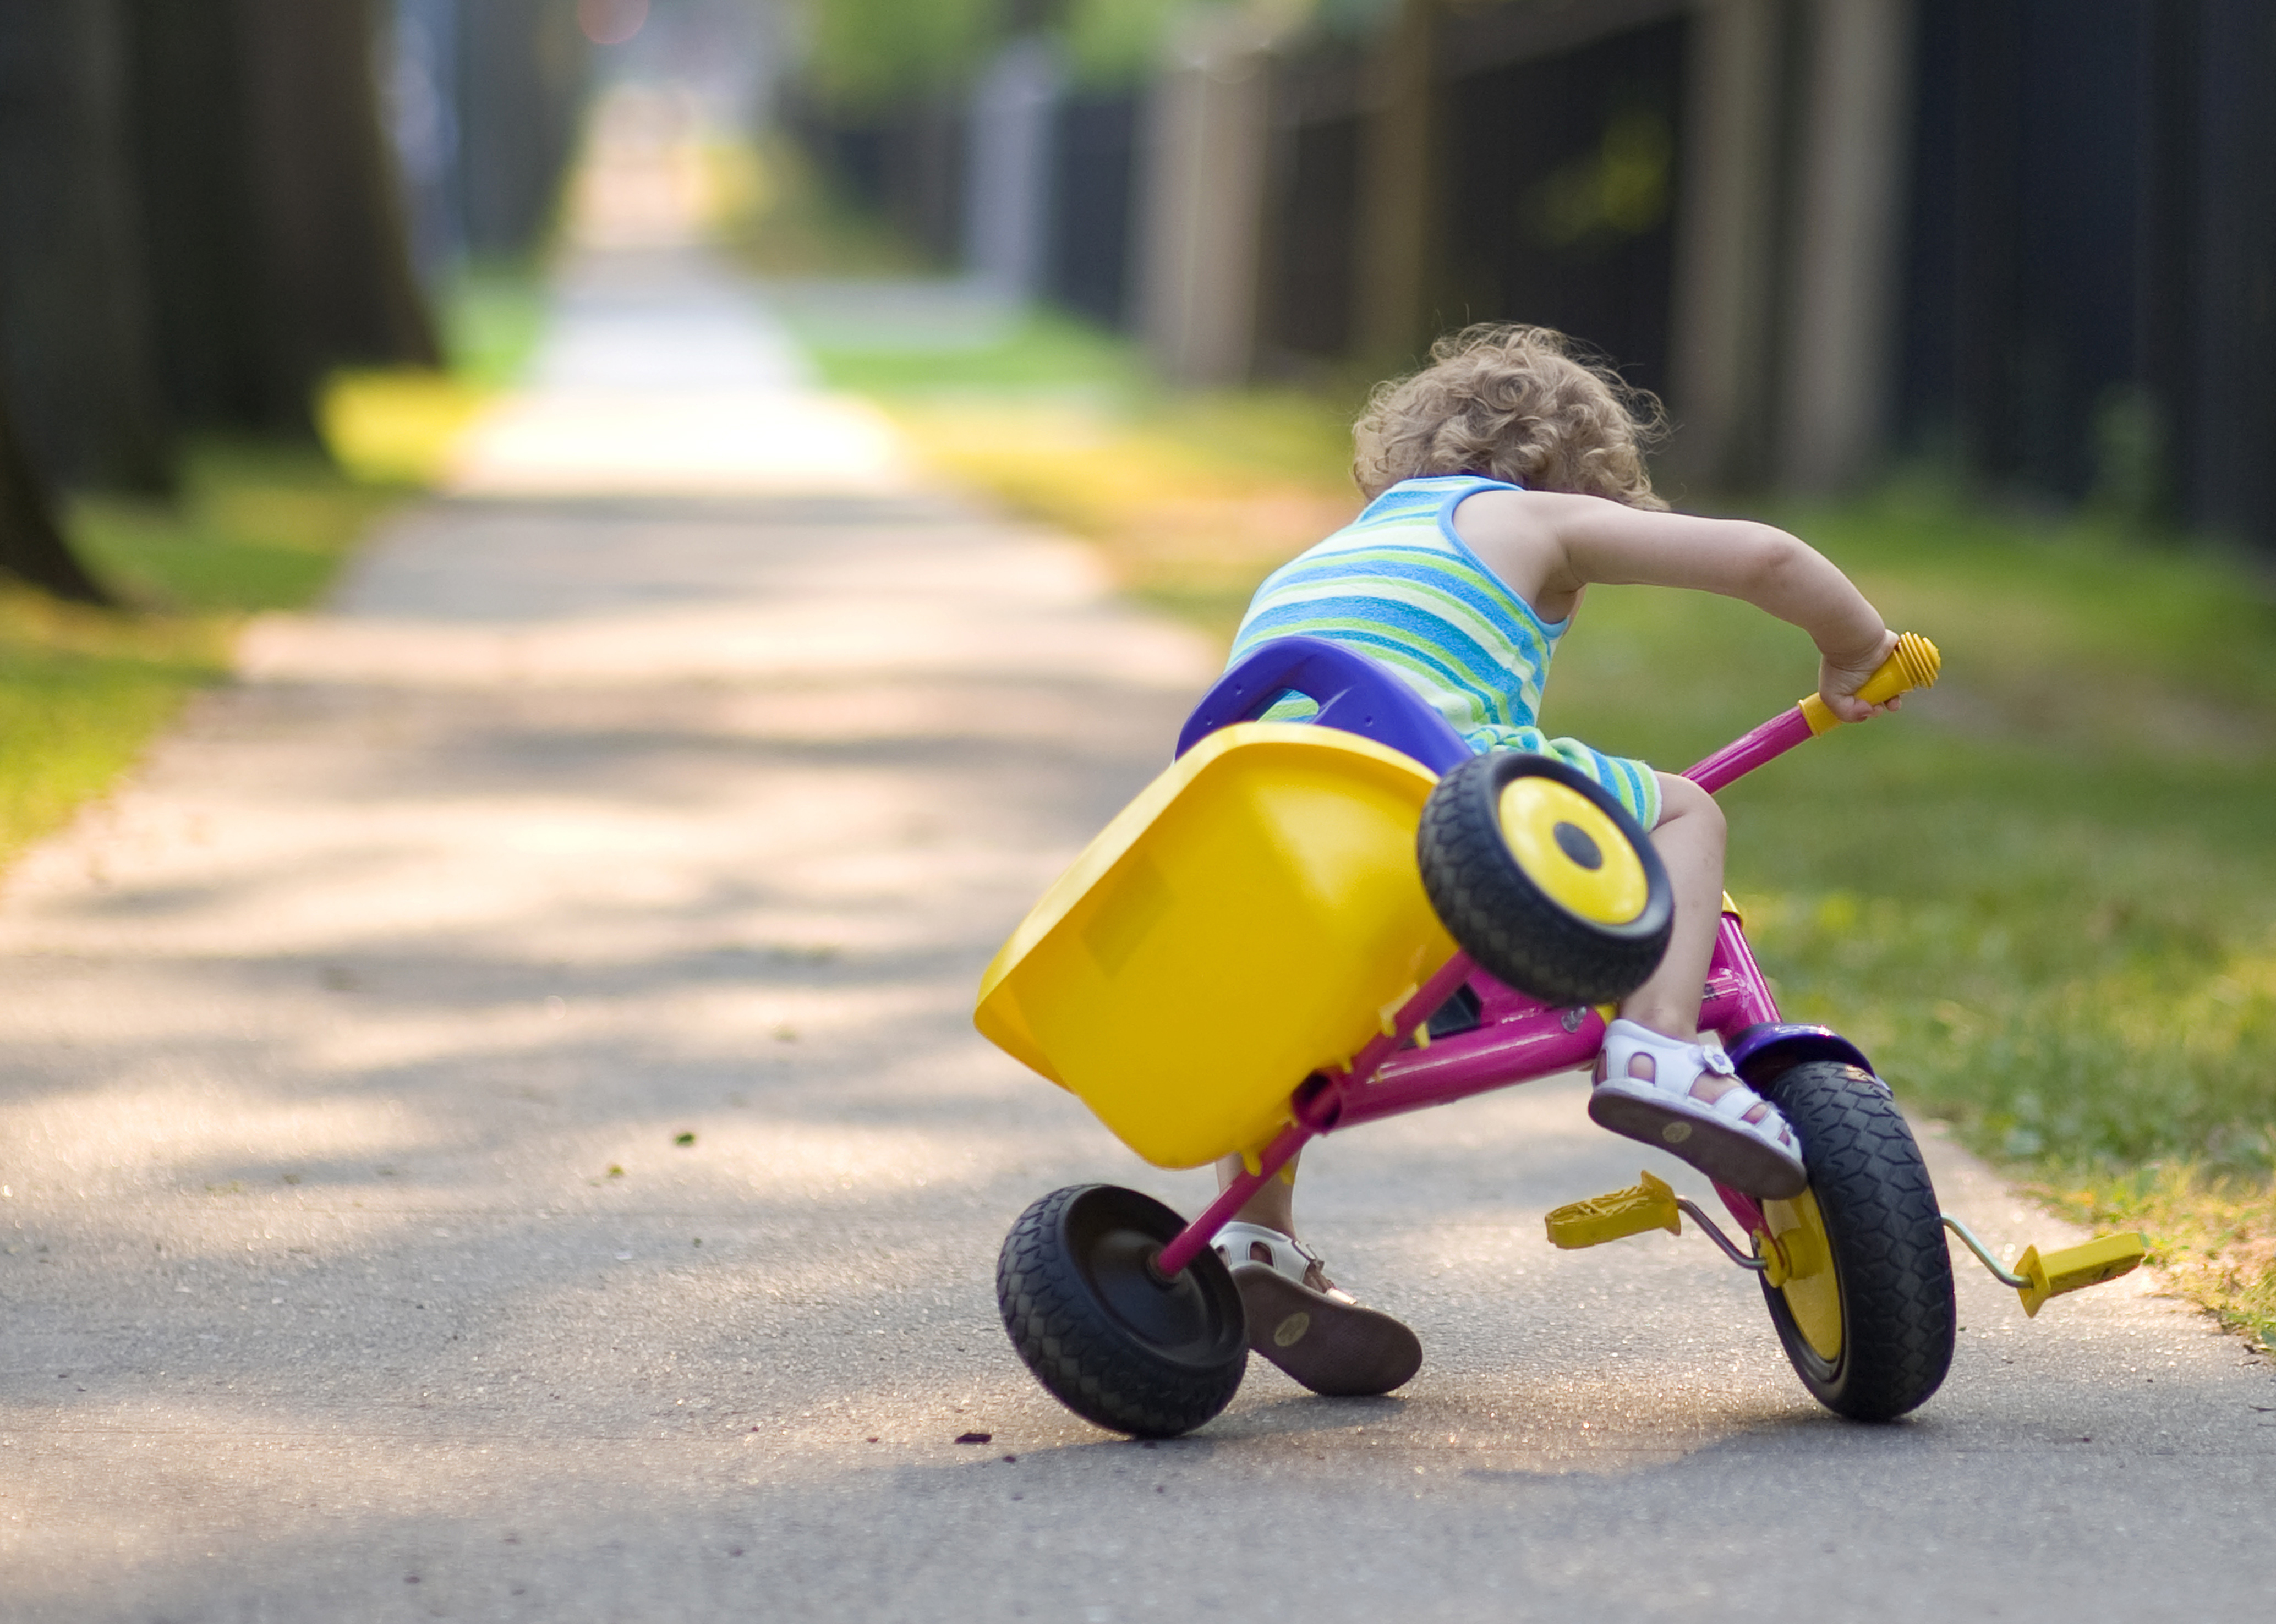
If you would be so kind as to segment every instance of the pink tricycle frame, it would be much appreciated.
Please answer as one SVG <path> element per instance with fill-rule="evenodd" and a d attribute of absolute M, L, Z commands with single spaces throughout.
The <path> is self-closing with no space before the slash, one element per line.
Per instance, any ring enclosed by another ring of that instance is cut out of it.
<path fill-rule="evenodd" d="M 1160 1252 L 1154 1267 L 1165 1278 L 1182 1272 L 1212 1241 L 1219 1229 L 1309 1141 L 1326 1133 L 1538 1079 L 1589 1064 L 1602 1046 L 1605 1019 L 1595 1008 L 1553 1008 L 1505 986 L 1458 951 L 1403 1004 L 1385 1031 L 1352 1057 L 1346 1069 L 1314 1074 L 1291 1095 L 1292 1122 Z M 1770 1060 L 1837 1059 L 1871 1070 L 1863 1054 L 1829 1028 L 1781 1023 L 1775 1000 L 1749 949 L 1738 913 L 1727 908 L 1721 918 L 1704 993 L 1698 1030 L 1714 1034 L 1743 1072 Z M 1712 793 L 1813 736 L 1810 717 L 1799 706 L 1754 729 L 1681 774 Z M 1478 1000 L 1476 1024 L 1432 1039 L 1428 1023 L 1467 985 Z M 1759 1205 L 1742 1192 L 1718 1184 L 1717 1192 L 1745 1235 L 1766 1227 Z M 1339 721 L 1332 701 L 1322 706 L 1322 722 Z"/>

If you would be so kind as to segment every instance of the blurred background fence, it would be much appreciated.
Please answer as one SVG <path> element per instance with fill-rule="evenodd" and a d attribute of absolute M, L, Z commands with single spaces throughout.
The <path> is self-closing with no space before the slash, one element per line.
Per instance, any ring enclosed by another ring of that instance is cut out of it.
<path fill-rule="evenodd" d="M 1667 398 L 1680 426 L 1670 462 L 1695 489 L 1839 490 L 1906 456 L 1939 457 L 1984 479 L 2276 546 L 2276 9 L 2255 0 L 1349 0 L 1177 6 L 1142 0 L 956 5 L 932 0 L 816 0 L 789 120 L 839 186 L 889 215 L 936 256 L 1136 334 L 1165 376 L 1196 385 L 1376 373 L 1408 363 L 1433 334 L 1473 319 L 1538 320 L 1583 336 Z"/>
<path fill-rule="evenodd" d="M 47 0 L 0 11 L 0 563 L 59 592 L 94 593 L 30 515 L 39 488 L 167 489 L 178 434 L 209 427 L 307 435 L 315 386 L 336 367 L 436 361 L 429 294 L 464 265 L 526 255 L 549 230 L 596 62 L 695 81 L 734 125 L 786 128 L 840 198 L 883 217 L 936 267 L 1130 333 L 1171 383 L 1348 382 L 1410 363 L 1434 334 L 1473 319 L 1536 320 L 1575 332 L 1668 400 L 1680 427 L 1667 464 L 1692 491 L 1844 489 L 1903 457 L 1931 457 L 1985 480 L 2276 548 L 2276 10 L 2259 0 Z"/>

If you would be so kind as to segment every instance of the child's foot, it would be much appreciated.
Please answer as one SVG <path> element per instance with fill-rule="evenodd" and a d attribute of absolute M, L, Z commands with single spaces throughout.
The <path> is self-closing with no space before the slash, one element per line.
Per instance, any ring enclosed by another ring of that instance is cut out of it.
<path fill-rule="evenodd" d="M 1736 1077 L 1730 1061 L 1719 1048 L 1680 1041 L 1624 1018 L 1609 1024 L 1588 1110 L 1594 1122 L 1619 1134 L 1665 1149 L 1718 1182 L 1758 1198 L 1786 1199 L 1800 1194 L 1808 1183 L 1798 1140 L 1779 1111 Z"/>
<path fill-rule="evenodd" d="M 1237 1220 L 1225 1225 L 1215 1239 L 1214 1249 L 1227 1264 L 1243 1301 L 1251 1348 L 1315 1393 L 1331 1396 L 1369 1396 L 1388 1393 L 1410 1379 L 1421 1364 L 1421 1348 L 1412 1331 L 1388 1315 L 1362 1306 L 1329 1282 L 1318 1258 L 1287 1234 Z"/>

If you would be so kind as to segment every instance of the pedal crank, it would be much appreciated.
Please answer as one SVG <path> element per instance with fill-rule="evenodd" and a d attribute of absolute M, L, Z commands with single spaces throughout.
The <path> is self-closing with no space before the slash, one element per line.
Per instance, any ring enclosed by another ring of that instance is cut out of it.
<path fill-rule="evenodd" d="M 2035 1245 L 2027 1249 L 2011 1271 L 2001 1266 L 1989 1249 L 1963 1221 L 1946 1212 L 1941 1220 L 2000 1283 L 2016 1290 L 2027 1317 L 2034 1318 L 2049 1299 L 2114 1280 L 2134 1272 L 2147 1254 L 2146 1237 L 2136 1231 L 2100 1236 L 2079 1245 L 2042 1253 Z"/>
<path fill-rule="evenodd" d="M 1774 1267 L 1770 1259 L 1741 1250 L 1699 1206 L 1675 1193 L 1669 1184 L 1647 1172 L 1641 1172 L 1638 1185 L 1559 1206 L 1546 1215 L 1545 1225 L 1550 1243 L 1563 1250 L 1580 1250 L 1658 1229 L 1681 1235 L 1681 1217 L 1688 1214 L 1734 1265 L 1760 1273 Z"/>

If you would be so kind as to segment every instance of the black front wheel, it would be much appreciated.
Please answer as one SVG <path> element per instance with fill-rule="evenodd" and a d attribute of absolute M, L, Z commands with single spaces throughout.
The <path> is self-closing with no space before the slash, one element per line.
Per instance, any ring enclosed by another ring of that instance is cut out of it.
<path fill-rule="evenodd" d="M 1106 1429 L 1140 1437 L 1176 1437 L 1206 1423 L 1230 1403 L 1245 1373 L 1248 1338 L 1241 1301 L 1225 1264 L 1207 1248 L 1177 1277 L 1164 1279 L 1153 1261 L 1185 1224 L 1174 1212 L 1147 1196 L 1119 1187 L 1095 1184 L 1065 1188 L 1036 1201 L 1020 1217 L 1005 1241 L 997 1271 L 999 1310 L 1016 1351 L 1042 1384 L 1074 1412 Z"/>
<path fill-rule="evenodd" d="M 1783 1112 L 1801 1140 L 1810 1185 L 1794 1200 L 1764 1202 L 1775 1263 L 1762 1282 L 1770 1315 L 1791 1363 L 1812 1396 L 1838 1415 L 1862 1422 L 1893 1420 L 1923 1404 L 1941 1386 L 1954 1354 L 1956 1322 L 1953 1275 L 1938 1205 L 1923 1157 L 1884 1084 L 1860 1068 L 1829 1061 L 1796 1064 L 1771 1080 L 1748 1080 Z"/>

